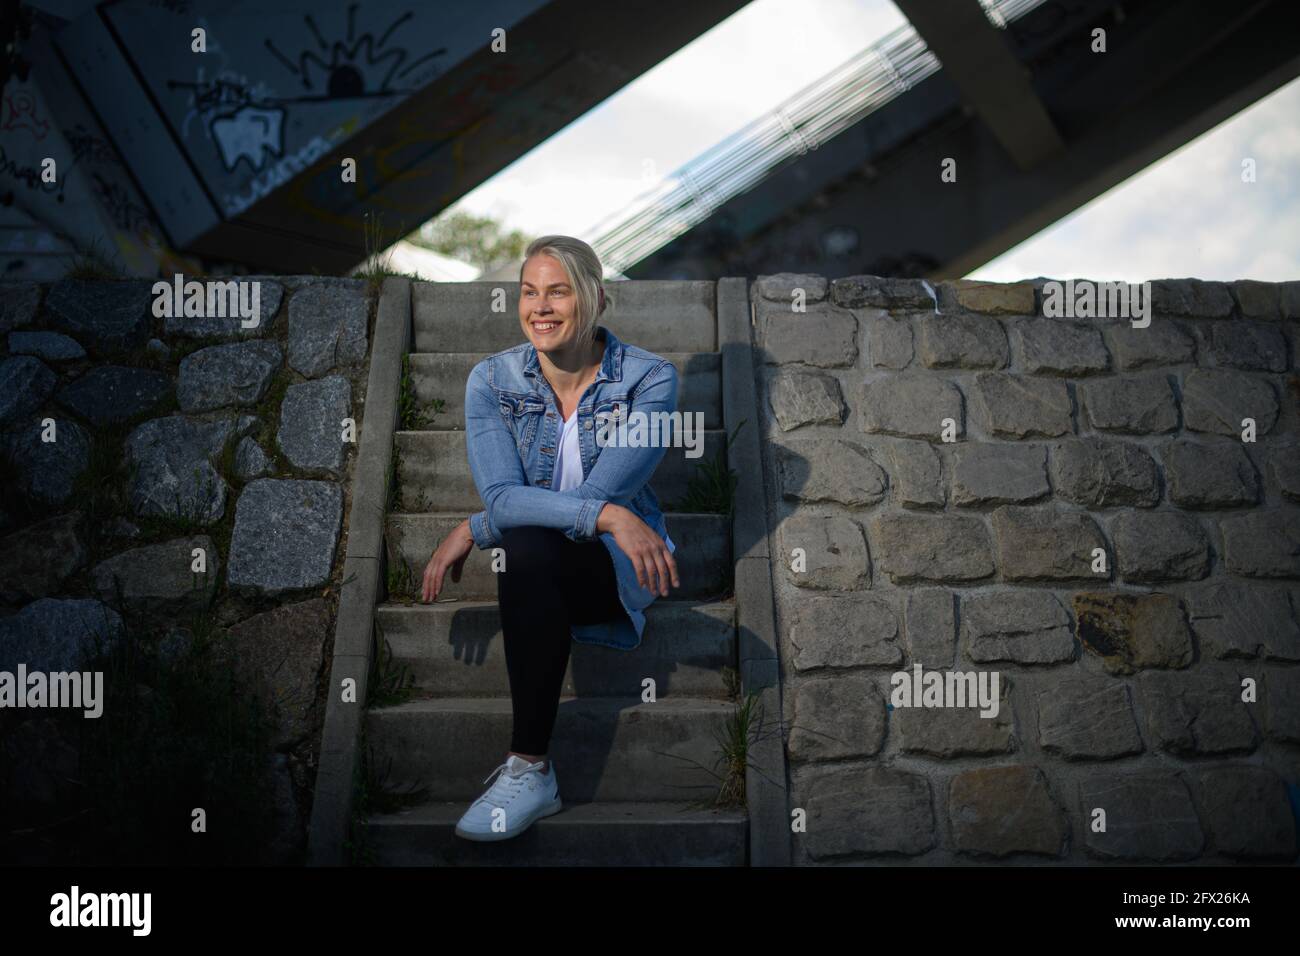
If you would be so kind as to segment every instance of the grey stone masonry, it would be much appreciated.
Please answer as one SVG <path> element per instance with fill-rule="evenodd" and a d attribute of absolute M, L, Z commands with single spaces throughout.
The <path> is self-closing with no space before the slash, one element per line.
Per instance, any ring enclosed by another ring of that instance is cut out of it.
<path fill-rule="evenodd" d="M 882 500 L 886 492 L 886 476 L 884 470 L 872 460 L 864 448 L 846 441 L 830 438 L 791 440 L 779 449 L 782 491 L 785 498 L 806 501 L 830 501 L 853 507 L 873 504 Z"/>
<path fill-rule="evenodd" d="M 821 424 L 839 425 L 845 412 L 839 381 L 828 374 L 781 370 L 770 379 L 769 401 L 777 422 L 783 431 L 789 431 L 804 425 Z"/>
<path fill-rule="evenodd" d="M 1259 500 L 1261 485 L 1258 473 L 1241 443 L 1233 441 L 1209 442 L 1182 439 L 1169 443 L 1160 450 L 1168 482 L 1170 501 L 1181 507 L 1192 509 L 1218 509 L 1253 505 Z"/>
<path fill-rule="evenodd" d="M 822 518 L 811 516 L 799 516 L 787 520 L 781 527 L 782 559 L 790 580 L 801 588 L 849 590 L 870 586 L 871 574 L 868 549 L 860 525 L 848 518 Z"/>
<path fill-rule="evenodd" d="M 1043 322 L 1030 319 L 1015 323 L 1013 338 L 1018 363 L 1027 372 L 1038 374 L 1079 375 L 1106 371 L 1110 366 L 1109 354 L 1098 329 L 1080 322 Z"/>
<path fill-rule="evenodd" d="M 962 434 L 964 425 L 962 393 L 953 384 L 921 371 L 912 371 L 867 382 L 861 386 L 858 401 L 859 423 L 862 431 L 906 437 L 935 439 L 940 436 L 945 426 L 945 420 L 953 420 L 958 435 Z"/>
<path fill-rule="evenodd" d="M 1148 373 L 1125 378 L 1089 381 L 1078 386 L 1082 395 L 1082 404 L 1091 426 L 1099 431 L 1133 434 L 1145 434 L 1169 432 L 1177 427 L 1179 416 L 1175 397 L 1167 377 L 1160 373 Z"/>
<path fill-rule="evenodd" d="M 975 404 L 978 418 L 984 431 L 995 438 L 1022 439 L 1034 437 L 1055 437 L 1073 432 L 1072 405 L 1064 380 L 1035 378 L 1005 373 L 984 373 L 976 376 L 974 384 Z"/>
<path fill-rule="evenodd" d="M 1047 472 L 1047 451 L 1043 445 L 1031 445 L 968 443 L 954 448 L 952 472 L 952 500 L 954 504 L 973 506 L 1031 502 L 1050 494 Z"/>
<path fill-rule="evenodd" d="M 979 315 L 949 317 L 934 315 L 921 317 L 917 322 L 919 336 L 917 354 L 926 368 L 1003 368 L 1009 359 L 1009 351 L 1004 330 L 997 320 Z"/>
<path fill-rule="evenodd" d="M 757 311 L 757 320 L 762 331 L 760 346 L 764 362 L 771 364 L 800 363 L 827 368 L 853 365 L 857 356 L 857 322 L 852 312 L 820 304 L 802 311 L 793 311 L 794 303 L 783 305 L 760 301 Z"/>
<path fill-rule="evenodd" d="M 342 471 L 346 444 L 344 440 L 345 419 L 351 416 L 351 389 L 348 380 L 336 374 L 325 378 L 293 385 L 287 389 L 281 407 L 280 426 L 276 434 L 279 448 L 294 467 L 308 474 L 324 474 L 339 476 Z"/>
<path fill-rule="evenodd" d="M 1209 572 L 1210 559 L 1208 539 L 1195 517 L 1177 512 L 1162 511 L 1122 512 L 1113 517 L 1110 527 L 1119 572 L 1124 581 L 1131 584 L 1152 584 L 1171 581 L 1201 579 Z"/>
<path fill-rule="evenodd" d="M 1079 505 L 1095 508 L 1118 506 L 1149 507 L 1156 505 L 1160 499 L 1159 472 L 1155 461 L 1144 446 L 1132 442 L 1091 437 L 1056 442 L 1051 449 L 1052 479 L 1056 492 L 1061 498 Z"/>
<path fill-rule="evenodd" d="M 228 582 L 231 589 L 274 596 L 282 593 L 321 586 L 327 579 L 333 562 L 342 520 L 342 492 L 337 484 L 322 481 L 259 479 L 248 484 L 239 498 L 230 548 Z"/>
<path fill-rule="evenodd" d="M 1235 437 L 1241 436 L 1247 419 L 1254 421 L 1258 434 L 1268 434 L 1278 419 L 1280 408 L 1274 388 L 1266 379 L 1235 371 L 1197 369 L 1187 373 L 1183 383 L 1183 411 L 1186 427 L 1189 431 L 1220 434 Z"/>
<path fill-rule="evenodd" d="M 288 304 L 288 365 L 310 379 L 341 366 L 357 366 L 364 360 L 367 349 L 367 329 L 368 305 L 362 289 L 313 284 L 294 292 Z"/>
<path fill-rule="evenodd" d="M 1300 711 L 1300 282 L 1152 280 L 1149 314 L 1043 313 L 1048 278 L 1013 283 L 848 276 L 764 276 L 754 288 L 766 480 L 783 685 L 792 808 L 806 811 L 806 829 L 793 834 L 796 863 L 840 865 L 900 862 L 940 865 L 980 862 L 1075 865 L 1300 862 L 1300 844 L 1287 792 L 1295 783 Z M 914 705 L 901 689 L 951 691 L 981 677 L 999 704 L 988 714 L 944 694 Z M 836 310 L 852 313 L 856 337 L 834 328 Z M 792 308 L 801 287 L 806 313 Z"/>
<path fill-rule="evenodd" d="M 264 396 L 274 374 L 282 365 L 283 357 L 279 346 L 272 341 L 254 340 L 204 348 L 190 354 L 180 363 L 177 395 L 181 410 L 189 412 L 209 410 L 226 406 L 255 405 Z"/>

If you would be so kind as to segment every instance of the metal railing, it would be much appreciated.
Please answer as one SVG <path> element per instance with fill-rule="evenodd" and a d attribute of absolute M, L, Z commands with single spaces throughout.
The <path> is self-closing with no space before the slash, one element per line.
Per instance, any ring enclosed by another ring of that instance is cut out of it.
<path fill-rule="evenodd" d="M 804 154 L 842 132 L 941 68 L 941 64 L 910 23 L 906 23 L 679 169 L 629 205 L 584 233 L 598 237 L 591 242 L 610 275 L 617 275 L 709 217 L 718 206 L 752 187 L 788 158 Z M 991 22 L 1002 29 L 1046 0 L 979 0 Z"/>

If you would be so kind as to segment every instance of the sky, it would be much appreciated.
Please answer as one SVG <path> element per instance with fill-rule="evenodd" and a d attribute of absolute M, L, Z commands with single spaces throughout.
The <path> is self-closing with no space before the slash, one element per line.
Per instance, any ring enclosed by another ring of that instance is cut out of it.
<path fill-rule="evenodd" d="M 452 208 L 490 216 L 530 234 L 566 233 L 594 240 L 597 229 L 663 178 L 906 21 L 890 0 L 755 0 L 466 195 Z M 1005 282 L 1035 276 L 1133 281 L 1165 277 L 1282 281 L 1300 278 L 1300 82 L 1294 81 L 1116 186 L 1068 216 L 968 274 L 971 278 Z M 1241 182 L 1242 159 L 1254 158 L 1256 182 Z"/>

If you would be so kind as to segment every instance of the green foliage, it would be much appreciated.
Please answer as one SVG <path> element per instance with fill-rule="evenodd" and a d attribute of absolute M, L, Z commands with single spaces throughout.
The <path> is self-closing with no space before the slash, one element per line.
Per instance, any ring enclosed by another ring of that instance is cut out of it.
<path fill-rule="evenodd" d="M 410 278 L 419 278 L 396 270 L 391 267 L 391 245 L 401 235 L 387 236 L 382 224 L 382 216 L 371 212 L 365 212 L 363 224 L 363 238 L 365 257 L 361 265 L 351 274 L 355 277 L 365 279 L 372 298 L 378 294 L 386 277 L 406 275 Z"/>
<path fill-rule="evenodd" d="M 434 425 L 432 416 L 442 413 L 445 407 L 445 399 L 433 399 L 423 407 L 419 405 L 410 368 L 410 358 L 409 353 L 403 356 L 401 376 L 399 382 L 398 409 L 398 430 L 418 430 L 430 428 Z"/>
<path fill-rule="evenodd" d="M 120 641 L 109 650 L 100 645 L 82 669 L 103 672 L 102 715 L 88 720 L 79 709 L 54 712 L 64 738 L 76 743 L 75 776 L 62 781 L 69 793 L 59 805 L 31 810 L 25 826 L 0 835 L 15 848 L 71 863 L 101 865 L 213 865 L 261 863 L 275 832 L 270 764 L 272 752 L 270 720 L 257 697 L 238 686 L 233 642 L 206 608 L 192 615 L 189 644 L 165 651 L 154 638 L 128 624 Z M 207 832 L 193 832 L 194 810 L 205 812 Z"/>
<path fill-rule="evenodd" d="M 63 257 L 66 268 L 64 278 L 76 279 L 107 280 L 125 278 L 127 273 L 120 259 L 107 243 L 101 246 L 102 238 L 96 235 L 85 247 L 74 247 L 74 252 Z"/>
<path fill-rule="evenodd" d="M 109 548 L 106 532 L 111 520 L 127 516 L 129 508 L 127 489 L 139 464 L 126 465 L 125 439 L 130 429 L 125 423 L 105 427 L 88 434 L 89 450 L 87 468 L 74 479 L 72 499 L 85 519 L 86 541 L 92 563 L 96 562 Z"/>
<path fill-rule="evenodd" d="M 690 802 L 692 806 L 702 809 L 744 808 L 747 800 L 746 775 L 751 767 L 762 776 L 762 769 L 753 761 L 751 752 L 755 744 L 779 731 L 763 729 L 763 708 L 759 693 L 752 691 L 740 699 L 740 679 L 734 668 L 723 668 L 723 678 L 735 705 L 720 731 L 714 731 L 718 747 L 718 756 L 712 767 L 706 767 L 689 757 L 661 752 L 665 756 L 686 760 L 718 780 L 718 789 L 712 798 Z"/>
<path fill-rule="evenodd" d="M 400 552 L 395 558 L 387 562 L 386 578 L 387 592 L 389 598 L 412 600 L 415 596 L 417 582 L 413 571 Z"/>
<path fill-rule="evenodd" d="M 393 706 L 410 700 L 414 684 L 414 676 L 405 663 L 394 662 L 392 650 L 377 617 L 374 622 L 374 662 L 367 684 L 366 708 Z"/>
<path fill-rule="evenodd" d="M 489 217 L 481 217 L 462 211 L 446 212 L 408 237 L 408 241 L 441 254 L 469 263 L 486 271 L 506 262 L 522 260 L 524 252 L 533 238 L 517 230 L 505 232 L 500 222 Z"/>
<path fill-rule="evenodd" d="M 731 446 L 746 420 L 742 420 L 728 439 L 725 449 L 712 461 L 701 461 L 688 479 L 687 491 L 680 500 L 667 506 L 667 510 L 684 513 L 733 515 L 735 490 L 738 479 L 737 473 L 726 464 Z"/>

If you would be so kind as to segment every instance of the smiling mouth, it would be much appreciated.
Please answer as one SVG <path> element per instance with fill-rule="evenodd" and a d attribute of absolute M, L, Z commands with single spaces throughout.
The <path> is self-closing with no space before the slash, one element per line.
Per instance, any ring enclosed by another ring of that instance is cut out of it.
<path fill-rule="evenodd" d="M 534 321 L 532 325 L 533 330 L 539 334 L 548 334 L 563 324 L 557 321 L 539 322 Z"/>

